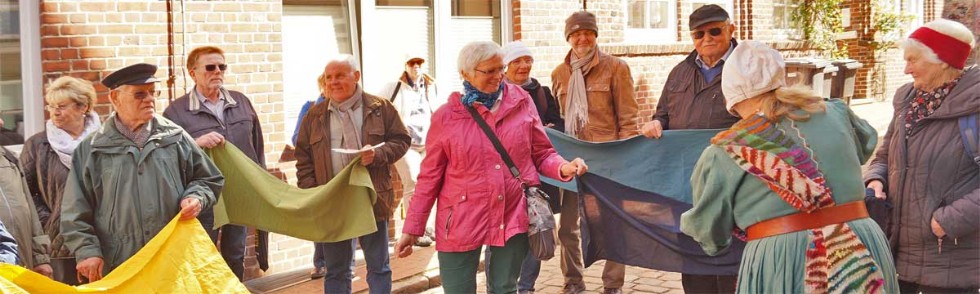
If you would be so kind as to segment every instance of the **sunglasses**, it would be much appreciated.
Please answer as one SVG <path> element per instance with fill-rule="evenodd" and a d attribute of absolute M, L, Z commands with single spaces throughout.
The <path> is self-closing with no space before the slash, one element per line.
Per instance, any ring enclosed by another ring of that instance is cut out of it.
<path fill-rule="evenodd" d="M 717 27 L 709 29 L 707 31 L 701 30 L 696 30 L 691 33 L 694 39 L 702 39 L 705 35 L 706 32 L 710 34 L 712 36 L 719 36 L 722 32 L 722 28 L 720 27 Z"/>
<path fill-rule="evenodd" d="M 228 67 L 228 65 L 226 64 L 209 64 L 204 66 L 205 70 L 209 72 L 216 71 L 214 70 L 219 69 L 222 71 L 226 71 Z"/>

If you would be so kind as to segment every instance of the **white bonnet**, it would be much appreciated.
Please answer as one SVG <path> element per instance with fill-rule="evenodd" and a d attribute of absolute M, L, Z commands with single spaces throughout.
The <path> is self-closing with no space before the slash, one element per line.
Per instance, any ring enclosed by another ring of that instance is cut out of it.
<path fill-rule="evenodd" d="M 510 62 L 523 56 L 529 56 L 533 58 L 532 53 L 528 47 L 520 41 L 514 41 L 504 45 L 501 50 L 504 52 L 503 61 L 505 65 L 508 65 Z"/>
<path fill-rule="evenodd" d="M 781 87 L 785 86 L 785 63 L 779 52 L 758 41 L 747 40 L 740 42 L 726 61 L 722 73 L 722 90 L 726 100 L 726 109 L 733 113 L 732 109 L 735 104 Z"/>

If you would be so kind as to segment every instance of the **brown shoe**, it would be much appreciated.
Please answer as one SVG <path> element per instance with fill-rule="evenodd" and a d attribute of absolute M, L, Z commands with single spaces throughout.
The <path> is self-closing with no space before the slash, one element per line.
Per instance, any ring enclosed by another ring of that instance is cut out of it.
<path fill-rule="evenodd" d="M 584 293 L 586 289 L 585 288 L 584 284 L 565 284 L 563 288 L 561 293 L 564 294 L 579 294 Z"/>
<path fill-rule="evenodd" d="M 326 272 L 326 268 L 324 267 L 318 267 L 316 268 L 310 272 L 310 278 L 313 279 L 317 279 L 322 278 L 325 276 Z"/>
<path fill-rule="evenodd" d="M 604 288 L 603 294 L 622 294 L 622 290 L 619 288 Z"/>

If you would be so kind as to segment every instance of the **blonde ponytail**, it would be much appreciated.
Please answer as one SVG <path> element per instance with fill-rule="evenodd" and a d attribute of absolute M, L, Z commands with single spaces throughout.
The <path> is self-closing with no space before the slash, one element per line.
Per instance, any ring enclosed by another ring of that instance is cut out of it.
<path fill-rule="evenodd" d="M 761 104 L 761 109 L 767 118 L 774 121 L 779 120 L 784 117 L 797 121 L 804 121 L 809 119 L 810 114 L 825 111 L 826 107 L 822 98 L 816 95 L 808 88 L 801 86 L 794 86 L 792 87 L 781 87 L 764 95 Z M 803 110 L 803 112 L 797 111 L 798 110 Z"/>

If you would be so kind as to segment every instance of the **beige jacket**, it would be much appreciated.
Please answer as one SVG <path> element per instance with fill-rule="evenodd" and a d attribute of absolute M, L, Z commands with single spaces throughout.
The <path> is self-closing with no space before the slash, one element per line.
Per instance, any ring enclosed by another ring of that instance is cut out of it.
<path fill-rule="evenodd" d="M 593 61 L 592 69 L 585 77 L 588 102 L 588 122 L 578 134 L 580 140 L 595 142 L 602 142 L 628 138 L 639 134 L 638 123 L 638 105 L 635 98 L 632 79 L 629 66 L 622 60 L 599 51 Z M 551 75 L 553 88 L 559 103 L 562 116 L 564 118 L 568 100 L 568 79 L 571 74 L 570 57 L 570 50 L 564 61 L 554 69 Z"/>

